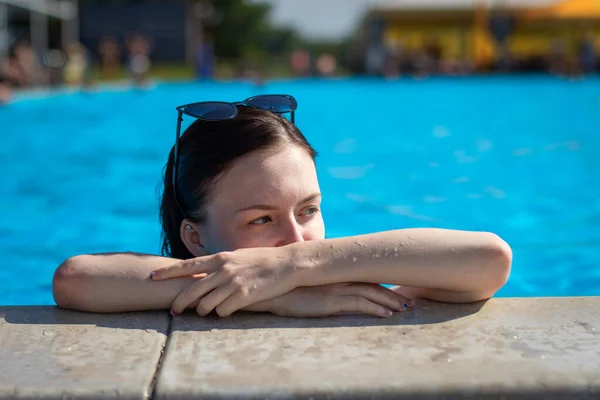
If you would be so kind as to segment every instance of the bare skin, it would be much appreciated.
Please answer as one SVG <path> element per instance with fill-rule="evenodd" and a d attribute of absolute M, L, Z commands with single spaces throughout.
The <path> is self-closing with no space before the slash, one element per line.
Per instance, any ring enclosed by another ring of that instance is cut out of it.
<path fill-rule="evenodd" d="M 347 313 L 363 313 L 386 317 L 392 312 L 405 310 L 415 297 L 447 302 L 474 302 L 490 298 L 509 278 L 512 256 L 510 248 L 502 239 L 492 233 L 429 229 L 404 229 L 343 238 L 325 239 L 325 229 L 320 209 L 321 195 L 314 163 L 302 149 L 290 145 L 274 153 L 253 153 L 240 158 L 217 183 L 207 210 L 207 222 L 202 225 L 183 220 L 180 231 L 182 239 L 195 258 L 185 261 L 132 253 L 78 256 L 65 261 L 57 270 L 53 284 L 55 300 L 60 307 L 97 312 L 114 312 L 170 308 L 175 315 L 193 307 L 200 316 L 215 310 L 220 316 L 227 316 L 238 310 L 265 311 L 288 316 L 320 316 Z M 400 285 L 392 290 L 383 288 L 379 283 Z"/>
<path fill-rule="evenodd" d="M 168 310 L 177 296 L 192 283 L 202 279 L 204 274 L 194 276 L 157 281 L 150 280 L 149 276 L 154 268 L 170 265 L 176 260 L 169 258 L 136 253 L 114 253 L 108 254 L 84 255 L 73 257 L 64 262 L 57 270 L 54 277 L 53 286 L 54 299 L 61 308 L 92 312 L 103 312 L 107 313 L 152 310 Z M 268 312 L 283 316 L 310 317 L 355 313 L 368 314 L 380 317 L 389 317 L 391 312 L 403 311 L 412 305 L 411 301 L 399 294 L 378 285 L 362 283 L 338 284 L 298 288 L 282 296 L 266 301 L 258 302 L 242 309 L 247 311 Z M 197 307 L 196 301 L 190 308 Z"/>

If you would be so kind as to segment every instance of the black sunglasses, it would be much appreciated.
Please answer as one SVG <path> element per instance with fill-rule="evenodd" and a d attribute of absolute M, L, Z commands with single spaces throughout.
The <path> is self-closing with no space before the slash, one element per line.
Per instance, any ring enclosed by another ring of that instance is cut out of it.
<path fill-rule="evenodd" d="M 180 132 L 184 114 L 199 119 L 209 121 L 218 121 L 234 119 L 238 114 L 238 106 L 244 106 L 251 107 L 279 114 L 291 114 L 291 122 L 295 124 L 295 111 L 297 108 L 297 103 L 294 97 L 290 95 L 258 95 L 239 102 L 220 102 L 216 101 L 200 102 L 183 105 L 176 108 L 178 112 L 176 138 L 174 149 L 174 160 L 172 181 L 175 201 L 183 216 L 187 218 L 185 213 L 178 200 L 177 193 L 177 177 L 178 165 Z"/>

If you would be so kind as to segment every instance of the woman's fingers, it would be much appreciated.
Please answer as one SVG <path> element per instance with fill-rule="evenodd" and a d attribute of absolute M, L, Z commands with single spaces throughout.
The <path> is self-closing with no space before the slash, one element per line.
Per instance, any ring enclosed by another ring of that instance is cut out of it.
<path fill-rule="evenodd" d="M 376 291 L 392 298 L 396 298 L 400 303 L 402 310 L 406 310 L 408 308 L 412 307 L 414 304 L 412 299 L 397 292 L 391 289 L 378 284 L 368 284 L 373 286 Z"/>
<path fill-rule="evenodd" d="M 374 284 L 356 284 L 339 289 L 340 294 L 350 295 L 363 297 L 368 300 L 394 311 L 405 311 L 412 303 L 405 297 L 395 292 L 380 285 Z"/>
<path fill-rule="evenodd" d="M 329 306 L 332 308 L 328 314 L 366 314 L 386 318 L 392 316 L 393 311 L 385 307 L 360 296 L 336 296 Z"/>
<path fill-rule="evenodd" d="M 236 311 L 248 305 L 246 304 L 242 304 L 241 301 L 242 299 L 239 294 L 235 293 L 228 297 L 215 308 L 215 310 L 220 317 L 228 317 Z M 234 290 L 230 290 L 230 294 L 231 292 Z"/>
<path fill-rule="evenodd" d="M 211 256 L 205 256 L 184 260 L 162 268 L 152 271 L 149 277 L 153 280 L 160 280 L 178 277 L 194 275 L 204 273 L 209 274 L 213 272 L 221 266 L 220 259 L 215 255 Z"/>
<path fill-rule="evenodd" d="M 196 308 L 196 311 L 199 316 L 206 316 L 211 312 L 231 295 L 232 291 L 230 287 L 226 286 L 222 286 L 215 289 L 211 292 L 206 295 L 201 299 Z"/>
<path fill-rule="evenodd" d="M 201 280 L 191 284 L 185 289 L 177 295 L 172 304 L 171 308 L 171 312 L 176 315 L 180 314 L 186 310 L 192 304 L 199 299 L 203 298 L 208 293 L 220 285 L 220 281 L 216 274 L 211 274 Z"/>

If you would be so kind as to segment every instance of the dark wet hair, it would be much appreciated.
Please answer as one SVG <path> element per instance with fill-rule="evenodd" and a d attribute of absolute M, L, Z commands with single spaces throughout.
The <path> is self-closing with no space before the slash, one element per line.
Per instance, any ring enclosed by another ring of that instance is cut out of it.
<path fill-rule="evenodd" d="M 177 197 L 181 210 L 175 200 L 172 181 L 174 149 L 171 149 L 167 163 L 164 169 L 163 190 L 160 207 L 160 216 L 162 228 L 162 255 L 186 260 L 193 257 L 181 239 L 180 232 L 181 222 L 186 218 L 198 223 L 204 223 L 206 219 L 205 207 L 209 200 L 215 183 L 232 165 L 237 159 L 252 152 L 274 150 L 282 145 L 295 145 L 305 150 L 314 160 L 317 154 L 297 127 L 285 118 L 270 112 L 248 107 L 238 106 L 239 112 L 235 119 L 220 121 L 209 121 L 197 120 L 189 126 L 180 139 L 177 184 Z"/>

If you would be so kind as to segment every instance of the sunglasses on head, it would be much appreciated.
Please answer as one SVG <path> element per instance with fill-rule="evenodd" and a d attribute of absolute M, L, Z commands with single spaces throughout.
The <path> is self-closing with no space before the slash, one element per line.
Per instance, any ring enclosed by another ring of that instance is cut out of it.
<path fill-rule="evenodd" d="M 276 114 L 285 114 L 290 113 L 291 122 L 295 124 L 295 111 L 297 108 L 297 103 L 294 97 L 290 95 L 258 95 L 239 102 L 228 102 L 210 101 L 193 103 L 177 107 L 178 115 L 177 121 L 176 138 L 174 149 L 174 158 L 172 182 L 174 193 L 174 198 L 183 216 L 187 217 L 177 198 L 177 181 L 178 161 L 179 153 L 178 148 L 183 115 L 187 115 L 197 119 L 208 121 L 220 121 L 234 119 L 238 114 L 238 106 L 243 106 L 250 107 L 272 112 Z"/>

